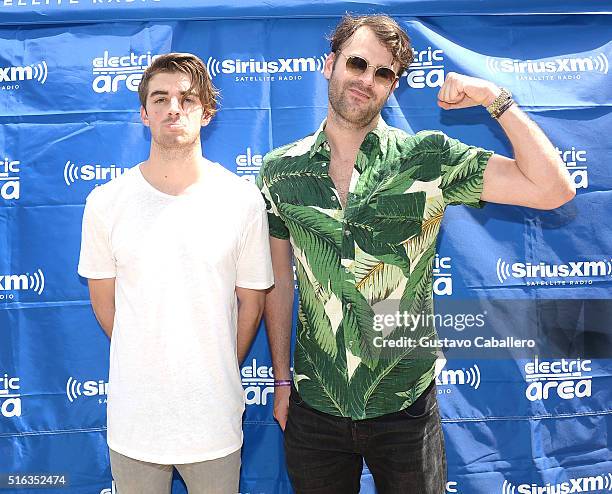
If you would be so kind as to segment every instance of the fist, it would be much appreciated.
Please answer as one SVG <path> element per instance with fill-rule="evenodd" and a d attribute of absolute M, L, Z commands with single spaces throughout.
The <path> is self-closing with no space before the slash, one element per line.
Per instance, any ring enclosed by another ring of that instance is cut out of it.
<path fill-rule="evenodd" d="M 500 88 L 488 81 L 481 79 L 452 72 L 449 72 L 446 77 L 437 97 L 439 106 L 444 109 L 458 109 L 481 105 L 486 107 L 490 105 L 501 92 Z"/>

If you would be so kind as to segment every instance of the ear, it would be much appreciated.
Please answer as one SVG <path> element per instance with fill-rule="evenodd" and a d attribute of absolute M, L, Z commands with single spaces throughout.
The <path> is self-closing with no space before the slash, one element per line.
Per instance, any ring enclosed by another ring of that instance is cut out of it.
<path fill-rule="evenodd" d="M 212 119 L 213 115 L 208 113 L 209 112 L 203 112 L 203 114 L 201 120 L 201 126 L 204 127 L 208 125 Z"/>
<path fill-rule="evenodd" d="M 146 110 L 142 105 L 140 108 L 140 116 L 142 121 L 144 125 L 148 127 L 150 124 L 148 116 Z"/>
<path fill-rule="evenodd" d="M 327 57 L 324 64 L 324 69 L 323 73 L 324 77 L 328 80 L 331 78 L 332 70 L 333 72 L 333 67 L 336 56 L 335 52 L 331 52 Z"/>

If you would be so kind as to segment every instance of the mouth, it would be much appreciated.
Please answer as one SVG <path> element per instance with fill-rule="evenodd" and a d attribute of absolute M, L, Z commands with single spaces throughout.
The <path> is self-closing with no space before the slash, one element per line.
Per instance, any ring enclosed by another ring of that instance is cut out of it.
<path fill-rule="evenodd" d="M 363 101 L 368 101 L 371 97 L 371 95 L 364 91 L 355 87 L 350 87 L 349 86 L 348 91 L 357 98 Z"/>

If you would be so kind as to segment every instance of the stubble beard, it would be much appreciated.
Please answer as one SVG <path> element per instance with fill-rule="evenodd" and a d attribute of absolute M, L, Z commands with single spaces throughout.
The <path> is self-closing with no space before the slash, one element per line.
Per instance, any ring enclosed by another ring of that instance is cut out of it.
<path fill-rule="evenodd" d="M 361 129 L 369 126 L 375 118 L 379 116 L 381 110 L 384 105 L 385 101 L 376 102 L 374 93 L 370 90 L 361 86 L 357 83 L 353 82 L 347 82 L 343 85 L 333 77 L 333 72 L 329 82 L 328 91 L 328 97 L 330 105 L 334 112 L 343 122 L 348 127 L 354 129 Z M 360 108 L 350 102 L 348 92 L 351 86 L 367 94 L 372 98 L 367 105 Z"/>

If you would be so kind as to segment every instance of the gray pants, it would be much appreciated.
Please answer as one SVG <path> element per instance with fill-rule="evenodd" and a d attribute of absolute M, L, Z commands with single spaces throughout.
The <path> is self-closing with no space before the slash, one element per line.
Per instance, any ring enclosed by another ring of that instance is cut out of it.
<path fill-rule="evenodd" d="M 237 494 L 239 487 L 239 475 L 241 463 L 240 450 L 222 458 L 196 463 L 172 465 L 166 465 L 144 462 L 124 456 L 110 449 L 111 470 L 117 487 L 118 494 L 170 494 L 174 467 L 176 468 L 187 486 L 188 494 Z"/>

